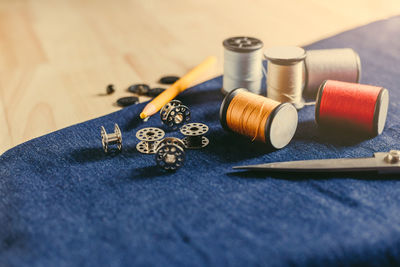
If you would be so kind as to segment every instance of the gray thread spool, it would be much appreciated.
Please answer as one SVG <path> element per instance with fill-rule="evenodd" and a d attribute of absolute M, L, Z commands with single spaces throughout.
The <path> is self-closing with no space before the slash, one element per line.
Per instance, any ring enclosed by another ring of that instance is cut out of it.
<path fill-rule="evenodd" d="M 361 71 L 361 67 L 359 55 L 351 48 L 344 48 L 340 49 L 332 49 L 310 50 L 306 52 L 307 55 L 305 59 L 305 84 L 303 93 L 306 98 L 314 99 L 317 95 L 319 86 L 326 80 L 334 80 L 357 83 L 360 81 Z"/>
<path fill-rule="evenodd" d="M 226 94 L 239 87 L 246 88 L 250 91 L 257 94 L 262 94 L 262 89 L 263 67 L 262 63 L 263 55 L 262 50 L 263 44 L 261 40 L 250 37 L 234 37 L 223 40 L 224 52 L 224 66 L 223 85 L 222 92 Z"/>
<path fill-rule="evenodd" d="M 266 50 L 265 56 L 268 60 L 267 85 L 267 97 L 280 102 L 288 102 L 293 104 L 298 109 L 304 108 L 304 101 L 302 97 L 304 64 L 303 63 L 306 56 L 305 50 L 299 47 L 289 46 L 281 46 L 277 47 L 273 47 Z"/>

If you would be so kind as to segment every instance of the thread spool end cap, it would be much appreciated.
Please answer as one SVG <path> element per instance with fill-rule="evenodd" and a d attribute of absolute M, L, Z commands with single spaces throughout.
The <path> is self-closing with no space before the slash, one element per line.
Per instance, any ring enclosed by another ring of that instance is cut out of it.
<path fill-rule="evenodd" d="M 264 54 L 267 59 L 272 62 L 281 65 L 290 65 L 298 62 L 304 60 L 305 56 L 306 58 L 306 53 L 304 49 L 300 47 L 292 46 L 278 46 L 276 47 L 271 47 L 267 49 L 266 50 Z"/>
<path fill-rule="evenodd" d="M 281 149 L 290 143 L 296 131 L 298 123 L 298 114 L 296 108 L 292 104 L 288 103 L 284 103 L 277 106 L 272 113 L 268 122 L 268 126 L 266 128 L 267 132 L 265 133 L 267 138 L 269 135 L 269 140 L 272 146 L 277 149 Z"/>

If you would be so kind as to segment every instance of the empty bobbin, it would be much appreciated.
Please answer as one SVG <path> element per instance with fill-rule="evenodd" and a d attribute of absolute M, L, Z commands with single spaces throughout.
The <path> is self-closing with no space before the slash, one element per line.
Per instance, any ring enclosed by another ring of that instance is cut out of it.
<path fill-rule="evenodd" d="M 175 130 L 182 125 L 190 120 L 190 111 L 188 107 L 182 104 L 182 102 L 178 100 L 173 100 L 168 103 L 164 105 L 160 112 L 160 115 L 162 123 L 166 125 L 170 128 L 174 130 Z"/>
<path fill-rule="evenodd" d="M 179 138 L 171 137 L 167 137 L 158 144 L 156 153 L 155 158 L 158 165 L 162 168 L 166 170 L 176 170 L 180 168 L 183 164 L 185 160 L 185 152 L 184 150 L 185 146 L 183 142 Z"/>
<path fill-rule="evenodd" d="M 208 126 L 202 123 L 191 123 L 184 125 L 180 130 L 181 133 L 186 136 L 181 140 L 184 142 L 186 148 L 189 149 L 197 149 L 202 148 L 208 145 L 209 141 L 204 135 L 203 137 L 204 134 L 208 132 Z"/>
<path fill-rule="evenodd" d="M 140 140 L 136 147 L 139 152 L 146 154 L 154 154 L 156 151 L 157 146 L 159 142 L 164 136 L 165 135 L 164 131 L 158 128 L 152 127 L 147 127 L 149 128 L 144 128 L 140 130 L 136 133 L 136 137 Z"/>
<path fill-rule="evenodd" d="M 104 126 L 101 126 L 101 132 L 102 144 L 103 148 L 106 153 L 108 152 L 108 146 L 111 144 L 116 144 L 119 151 L 120 150 L 122 149 L 122 135 L 119 127 L 116 123 L 114 126 L 114 133 L 107 134 L 106 130 L 105 130 Z"/>

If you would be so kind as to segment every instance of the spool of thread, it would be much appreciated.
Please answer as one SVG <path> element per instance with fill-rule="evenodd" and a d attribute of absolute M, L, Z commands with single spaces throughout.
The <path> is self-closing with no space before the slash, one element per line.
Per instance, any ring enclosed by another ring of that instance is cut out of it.
<path fill-rule="evenodd" d="M 226 94 L 237 88 L 246 88 L 250 91 L 257 94 L 262 94 L 262 88 L 263 69 L 262 61 L 263 57 L 262 50 L 263 45 L 262 41 L 256 38 L 248 37 L 232 37 L 223 41 L 224 51 L 224 66 L 223 85 L 222 92 Z"/>
<path fill-rule="evenodd" d="M 304 59 L 306 56 L 305 50 L 299 47 L 285 46 L 280 47 L 276 47 L 268 48 L 265 53 L 265 56 L 268 60 L 267 87 L 267 96 L 270 98 L 280 102 L 288 102 L 293 104 L 298 110 L 304 106 L 304 101 L 302 97 L 304 65 Z"/>
<path fill-rule="evenodd" d="M 315 99 L 319 87 L 324 80 L 335 80 L 347 82 L 357 83 L 360 81 L 361 73 L 361 68 L 360 57 L 353 49 L 347 48 L 341 49 L 308 50 L 306 53 L 305 64 L 305 78 L 304 95 L 305 97 Z"/>
<path fill-rule="evenodd" d="M 382 87 L 337 81 L 331 80 L 327 80 L 321 84 L 318 93 L 316 102 L 315 117 L 317 124 L 328 129 L 334 129 L 339 127 L 342 129 L 350 129 L 359 131 L 374 136 L 382 133 L 385 124 L 389 102 L 389 95 L 388 90 Z"/>
<path fill-rule="evenodd" d="M 223 101 L 220 110 L 220 122 L 224 129 L 231 131 L 250 137 L 252 141 L 257 140 L 265 143 L 277 149 L 283 148 L 290 142 L 294 135 L 297 127 L 298 119 L 297 111 L 294 106 L 288 103 L 280 103 L 271 99 L 250 92 L 243 88 L 238 88 L 228 94 Z"/>

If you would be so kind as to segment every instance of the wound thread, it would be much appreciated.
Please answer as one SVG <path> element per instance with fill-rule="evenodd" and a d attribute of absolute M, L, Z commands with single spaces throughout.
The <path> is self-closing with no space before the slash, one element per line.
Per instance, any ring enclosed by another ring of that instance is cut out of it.
<path fill-rule="evenodd" d="M 263 69 L 262 61 L 263 57 L 262 49 L 263 45 L 262 41 L 258 39 L 250 37 L 232 37 L 223 41 L 224 51 L 224 66 L 223 85 L 222 92 L 225 94 L 237 88 L 246 88 L 250 91 L 257 94 L 261 94 L 263 73 L 262 69 Z"/>
<path fill-rule="evenodd" d="M 268 74 L 267 78 L 268 82 L 268 97 L 276 100 L 280 102 L 287 102 L 302 106 L 302 89 L 303 81 L 302 76 L 303 68 L 302 63 L 291 65 L 279 65 L 268 62 Z"/>
<path fill-rule="evenodd" d="M 343 48 L 341 49 L 329 49 L 309 50 L 306 52 L 305 65 L 305 77 L 304 96 L 314 100 L 318 92 L 319 87 L 324 80 L 335 80 L 347 82 L 357 83 L 360 81 L 361 69 L 360 57 L 352 48 Z"/>
<path fill-rule="evenodd" d="M 286 103 L 281 103 L 272 99 L 261 96 L 250 92 L 242 88 L 240 88 L 233 91 L 226 96 L 221 106 L 220 113 L 220 119 L 222 126 L 226 129 L 248 137 L 253 141 L 255 140 L 263 142 L 270 145 L 275 148 L 281 148 L 287 145 L 294 135 L 297 125 L 297 112 L 293 105 Z"/>
<path fill-rule="evenodd" d="M 250 92 L 243 92 L 237 95 L 231 102 L 228 108 L 226 118 L 228 127 L 234 131 L 246 136 L 251 137 L 252 141 L 257 140 L 265 142 L 265 137 L 264 130 L 266 122 L 273 109 L 279 105 L 280 103 L 271 99 L 249 93 Z"/>
<path fill-rule="evenodd" d="M 304 59 L 306 55 L 304 49 L 298 47 L 282 46 L 280 47 L 273 47 L 266 50 L 265 55 L 268 60 L 267 87 L 267 96 L 270 98 L 280 102 L 285 102 L 292 103 L 298 110 L 304 106 L 304 102 L 302 97 L 304 65 Z"/>
<path fill-rule="evenodd" d="M 382 87 L 337 81 L 327 80 L 320 87 L 317 98 L 316 109 L 316 120 L 317 124 L 324 127 L 333 129 L 337 127 L 356 130 L 372 135 L 377 135 L 382 132 L 385 124 L 389 101 L 389 95 L 387 89 Z"/>

